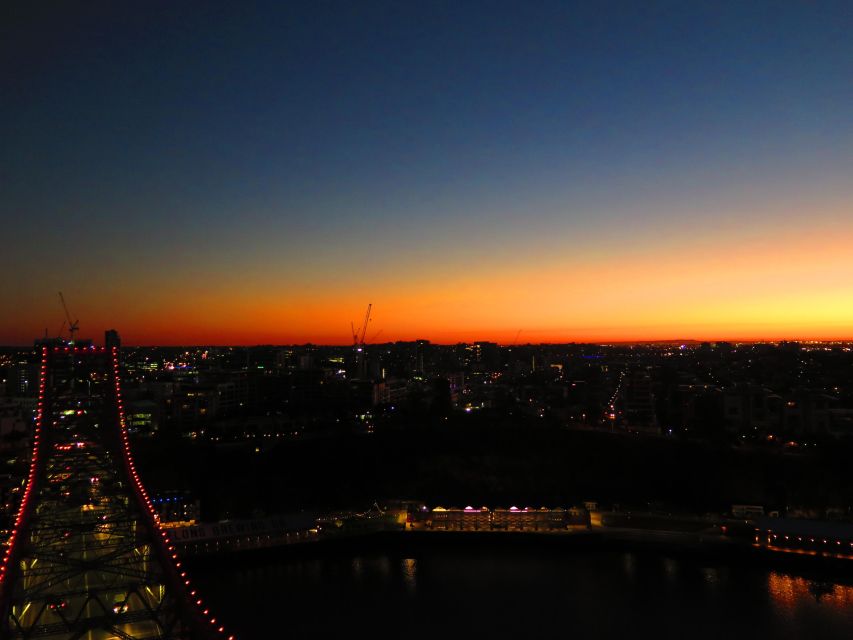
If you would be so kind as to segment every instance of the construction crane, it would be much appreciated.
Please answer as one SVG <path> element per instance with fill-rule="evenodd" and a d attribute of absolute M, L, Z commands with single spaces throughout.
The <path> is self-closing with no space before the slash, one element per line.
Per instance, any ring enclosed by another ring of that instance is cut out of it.
<path fill-rule="evenodd" d="M 368 325 L 370 318 L 372 308 L 372 304 L 369 303 L 366 311 L 361 331 L 358 339 L 358 343 L 363 349 L 365 342 L 365 337 Z"/>
<path fill-rule="evenodd" d="M 353 323 L 351 321 L 351 330 L 353 338 L 353 346 L 356 356 L 356 374 L 359 378 L 363 377 L 366 373 L 364 365 L 366 361 L 364 352 L 365 348 L 365 338 L 368 325 L 370 318 L 373 303 L 369 303 L 366 310 L 363 322 L 360 330 L 356 330 Z"/>
<path fill-rule="evenodd" d="M 72 346 L 75 342 L 75 335 L 79 328 L 79 320 L 72 321 L 72 317 L 69 311 L 62 292 L 59 292 L 59 296 L 66 316 L 69 329 L 70 337 L 70 343 Z"/>
<path fill-rule="evenodd" d="M 67 321 L 63 320 L 60 328 L 56 334 L 55 340 L 61 340 L 62 332 L 63 331 Z M 49 335 L 49 329 L 45 328 L 44 336 L 44 340 L 47 341 L 51 339 Z"/>

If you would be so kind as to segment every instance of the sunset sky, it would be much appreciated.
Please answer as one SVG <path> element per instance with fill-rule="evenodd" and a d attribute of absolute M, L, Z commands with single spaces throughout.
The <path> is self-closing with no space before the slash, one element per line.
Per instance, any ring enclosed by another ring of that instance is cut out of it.
<path fill-rule="evenodd" d="M 84 336 L 102 341 L 104 328 L 117 328 L 127 344 L 347 343 L 368 302 L 375 306 L 368 338 L 399 340 L 533 342 L 699 339 L 853 338 L 853 2 L 424 2 L 304 2 L 300 3 L 112 2 L 1 10 L 0 43 L 0 344 L 27 344 L 47 330 L 55 336 L 64 318 L 57 293 L 62 290 Z"/>

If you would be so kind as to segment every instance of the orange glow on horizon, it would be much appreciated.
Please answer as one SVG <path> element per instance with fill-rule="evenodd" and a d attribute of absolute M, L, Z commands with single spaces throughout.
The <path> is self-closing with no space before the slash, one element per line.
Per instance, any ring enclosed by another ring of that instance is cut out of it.
<path fill-rule="evenodd" d="M 81 320 L 81 337 L 91 336 L 99 343 L 106 328 L 117 328 L 126 344 L 200 345 L 221 344 L 350 344 L 350 320 L 359 325 L 368 301 L 374 304 L 373 319 L 366 335 L 369 342 L 422 339 L 447 343 L 487 340 L 509 345 L 518 337 L 518 343 L 617 342 L 668 340 L 853 340 L 853 223 L 827 232 L 826 228 L 769 231 L 745 237 L 729 234 L 694 237 L 610 252 L 586 253 L 567 244 L 565 252 L 550 251 L 524 260 L 511 255 L 487 263 L 402 266 L 398 270 L 369 275 L 357 285 L 331 277 L 312 283 L 279 281 L 268 274 L 242 282 L 237 277 L 207 280 L 202 287 L 179 283 L 137 295 L 138 285 L 110 292 L 109 297 L 83 289 L 71 299 Z M 47 318 L 58 326 L 61 311 L 51 298 L 47 304 L 32 308 L 26 321 L 0 328 L 0 335 L 14 337 L 10 342 L 25 344 L 43 333 Z"/>

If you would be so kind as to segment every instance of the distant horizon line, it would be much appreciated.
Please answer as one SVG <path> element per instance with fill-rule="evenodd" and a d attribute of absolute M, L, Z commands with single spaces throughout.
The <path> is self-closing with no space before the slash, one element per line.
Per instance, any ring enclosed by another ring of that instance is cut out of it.
<path fill-rule="evenodd" d="M 643 345 L 694 345 L 724 343 L 737 344 L 770 344 L 793 343 L 828 344 L 842 344 L 853 343 L 853 337 L 845 338 L 787 338 L 773 338 L 665 339 L 612 340 L 596 341 L 553 341 L 506 343 L 487 339 L 447 342 L 437 342 L 423 338 L 365 343 L 366 347 L 422 342 L 437 346 L 453 346 L 463 344 L 491 343 L 503 347 L 542 346 L 620 346 Z M 123 344 L 122 348 L 249 348 L 272 347 L 280 348 L 297 347 L 306 347 L 353 348 L 353 344 L 319 342 L 308 341 L 297 343 L 257 343 L 229 344 L 225 343 Z M 33 344 L 3 344 L 0 348 L 7 349 L 36 348 L 35 340 Z M 89 342 L 96 343 L 88 339 L 83 339 L 76 342 Z"/>

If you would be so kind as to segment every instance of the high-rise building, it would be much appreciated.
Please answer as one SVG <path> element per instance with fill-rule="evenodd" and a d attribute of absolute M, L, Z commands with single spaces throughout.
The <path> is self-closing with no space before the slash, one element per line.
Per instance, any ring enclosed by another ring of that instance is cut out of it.
<path fill-rule="evenodd" d="M 423 376 L 426 370 L 427 354 L 430 348 L 430 343 L 428 340 L 420 339 L 415 342 L 415 373 Z"/>
<path fill-rule="evenodd" d="M 28 363 L 22 362 L 9 367 L 3 377 L 6 377 L 6 393 L 11 396 L 20 397 L 31 397 L 37 395 L 39 379 L 40 365 L 35 363 Z"/>
<path fill-rule="evenodd" d="M 105 346 L 107 349 L 116 348 L 120 348 L 121 344 L 121 340 L 118 332 L 113 329 L 105 331 Z"/>
<path fill-rule="evenodd" d="M 626 426 L 631 430 L 654 432 L 659 432 L 657 421 L 651 375 L 647 368 L 638 368 L 629 371 L 623 383 L 622 390 L 622 405 Z"/>

